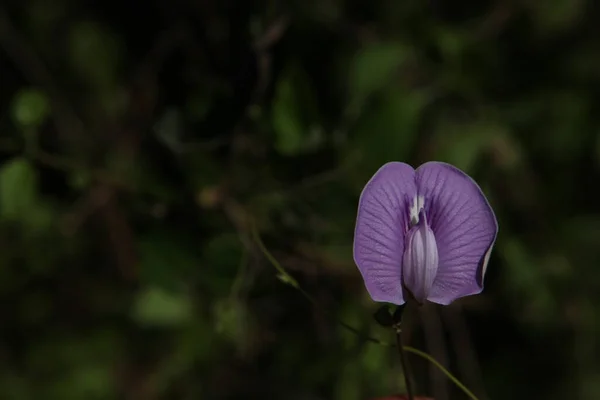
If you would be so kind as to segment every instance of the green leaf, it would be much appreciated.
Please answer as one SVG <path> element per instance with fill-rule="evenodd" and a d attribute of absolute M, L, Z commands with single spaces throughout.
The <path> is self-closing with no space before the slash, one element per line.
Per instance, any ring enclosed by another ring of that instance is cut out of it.
<path fill-rule="evenodd" d="M 528 7 L 532 10 L 530 12 L 534 24 L 541 33 L 556 33 L 570 28 L 580 20 L 582 15 L 585 11 L 586 2 L 583 0 L 550 0 L 543 3 L 533 2 L 528 3 Z"/>
<path fill-rule="evenodd" d="M 155 125 L 154 129 L 157 139 L 166 147 L 171 151 L 177 153 L 181 152 L 184 149 L 182 141 L 182 136 L 184 128 L 183 114 L 176 109 L 172 108 L 164 112 Z"/>
<path fill-rule="evenodd" d="M 350 151 L 361 155 L 360 169 L 362 174 L 370 175 L 383 164 L 389 161 L 406 160 L 414 149 L 416 141 L 421 113 L 428 101 L 428 95 L 424 92 L 410 92 L 395 89 L 387 92 L 380 101 L 375 104 L 361 116 L 352 132 Z"/>
<path fill-rule="evenodd" d="M 355 56 L 350 66 L 349 79 L 348 85 L 350 92 L 351 100 L 353 104 L 360 104 L 369 96 L 385 87 L 394 73 L 408 57 L 409 52 L 408 48 L 399 43 L 376 43 L 368 46 L 359 51 Z"/>
<path fill-rule="evenodd" d="M 277 83 L 272 112 L 272 123 L 275 134 L 275 147 L 279 153 L 289 156 L 312 150 L 320 146 L 323 140 L 322 131 L 318 123 L 318 114 L 315 95 L 309 79 L 303 70 L 299 67 L 292 65 L 286 69 Z"/>
<path fill-rule="evenodd" d="M 363 381 L 361 378 L 361 373 L 360 366 L 356 363 L 345 363 L 340 368 L 338 375 L 338 379 L 336 383 L 334 399 L 339 400 L 360 400 L 361 398 L 360 394 L 362 390 Z"/>
<path fill-rule="evenodd" d="M 18 400 L 34 398 L 34 394 L 35 390 L 29 379 L 16 371 L 8 371 L 0 376 L 0 384 L 3 389 L 3 397 L 10 400 Z"/>
<path fill-rule="evenodd" d="M 443 59 L 448 68 L 447 73 L 451 74 L 451 71 L 458 69 L 460 77 L 457 79 L 464 78 L 471 78 L 467 75 L 466 75 L 460 66 L 464 58 L 463 54 L 470 41 L 472 34 L 470 31 L 458 28 L 453 28 L 441 27 L 434 30 L 435 41 Z"/>
<path fill-rule="evenodd" d="M 215 330 L 219 333 L 229 337 L 235 341 L 242 340 L 245 332 L 246 315 L 247 317 L 248 312 L 245 308 L 243 303 L 234 299 L 225 299 L 215 303 L 213 312 L 215 320 Z"/>
<path fill-rule="evenodd" d="M 35 207 L 38 193 L 38 179 L 37 172 L 32 164 L 25 158 L 21 157 L 17 157 L 4 165 L 0 170 L 0 217 L 7 220 L 27 220 L 29 212 Z"/>
<path fill-rule="evenodd" d="M 170 290 L 174 291 L 182 289 L 189 276 L 198 266 L 199 262 L 196 255 L 186 243 L 185 238 L 173 232 L 167 231 L 155 231 L 141 237 L 139 244 L 140 260 L 140 270 L 141 276 L 144 282 Z"/>
<path fill-rule="evenodd" d="M 108 30 L 106 26 L 90 21 L 77 22 L 73 27 L 70 34 L 69 41 L 70 60 L 75 70 L 85 79 L 87 83 L 98 89 L 104 89 L 111 86 L 115 83 L 120 59 L 120 45 L 118 39 Z"/>
<path fill-rule="evenodd" d="M 491 148 L 494 143 L 502 140 L 505 145 L 512 143 L 504 139 L 509 139 L 509 133 L 503 126 L 493 122 L 483 121 L 474 121 L 469 124 L 460 124 L 450 121 L 446 121 L 442 120 L 436 129 L 436 135 L 438 151 L 436 153 L 436 158 L 454 165 L 464 171 L 468 173 L 472 172 L 478 159 L 487 151 Z M 506 150 L 516 152 L 516 149 L 508 149 Z M 517 157 L 516 153 L 513 157 Z"/>
<path fill-rule="evenodd" d="M 212 266 L 209 268 L 201 268 L 201 279 L 210 290 L 219 295 L 224 295 L 229 293 L 238 272 L 241 258 L 242 258 L 242 246 L 239 238 L 236 234 L 224 233 L 210 239 L 205 245 L 203 249 L 203 264 Z"/>
<path fill-rule="evenodd" d="M 510 238 L 499 243 L 499 252 L 504 257 L 505 261 L 504 265 L 508 268 L 506 276 L 508 282 L 506 287 L 511 288 L 511 293 L 519 307 L 519 311 L 523 313 L 523 317 L 532 323 L 546 322 L 555 317 L 556 304 L 549 287 L 545 271 L 534 267 L 540 264 L 540 260 L 533 254 L 529 248 L 516 238 Z M 522 304 L 528 305 L 522 308 Z"/>
<path fill-rule="evenodd" d="M 362 351 L 360 358 L 362 361 L 362 373 L 368 377 L 370 383 L 377 387 L 380 387 L 385 390 L 390 390 L 391 388 L 385 386 L 390 386 L 390 380 L 385 378 L 386 360 L 389 356 L 389 350 L 382 346 L 366 346 Z"/>
<path fill-rule="evenodd" d="M 125 349 L 120 336 L 113 331 L 99 326 L 94 331 L 76 335 L 70 332 L 66 332 L 61 335 L 46 335 L 42 333 L 38 339 L 28 350 L 26 363 L 28 370 L 41 376 L 49 374 L 54 378 L 39 381 L 39 385 L 34 385 L 37 394 L 27 398 L 68 399 L 108 399 L 115 398 L 115 378 L 113 369 Z"/>
<path fill-rule="evenodd" d="M 42 92 L 33 88 L 20 90 L 14 98 L 12 106 L 12 116 L 17 125 L 23 128 L 28 129 L 39 127 L 46 119 L 50 113 L 50 106 L 46 95 Z"/>
<path fill-rule="evenodd" d="M 193 317 L 193 309 L 190 297 L 183 293 L 172 293 L 157 287 L 149 287 L 139 293 L 134 304 L 133 311 L 133 317 L 135 321 L 142 325 L 160 327 L 172 327 L 181 325 L 190 322 Z"/>
<path fill-rule="evenodd" d="M 192 122 L 201 122 L 207 115 L 210 109 L 212 102 L 213 96 L 211 96 L 212 92 L 204 90 L 199 90 L 199 91 L 192 93 L 185 103 L 185 107 L 186 117 Z"/>
<path fill-rule="evenodd" d="M 71 187 L 77 190 L 83 190 L 89 187 L 93 182 L 93 178 L 92 174 L 89 170 L 83 169 L 78 169 L 71 172 L 68 177 L 68 180 Z"/>

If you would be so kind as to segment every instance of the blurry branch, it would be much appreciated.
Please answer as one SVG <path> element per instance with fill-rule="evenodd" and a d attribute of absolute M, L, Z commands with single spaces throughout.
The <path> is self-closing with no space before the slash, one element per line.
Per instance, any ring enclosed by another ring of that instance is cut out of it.
<path fill-rule="evenodd" d="M 343 145 L 347 140 L 349 133 L 359 120 L 364 111 L 368 106 L 373 98 L 372 96 L 359 105 L 350 105 L 345 108 L 336 126 L 333 130 L 332 135 L 334 141 L 336 145 Z"/>
<path fill-rule="evenodd" d="M 504 0 L 498 0 L 496 5 L 483 21 L 479 25 L 475 30 L 476 31 L 475 35 L 479 40 L 486 39 L 496 35 L 501 31 L 509 20 L 512 14 L 509 1 Z"/>
<path fill-rule="evenodd" d="M 272 61 L 269 51 L 283 36 L 289 25 L 289 18 L 286 16 L 281 16 L 271 24 L 255 42 L 253 47 L 257 55 L 258 78 L 253 95 L 253 98 L 247 110 L 251 113 L 253 107 L 262 102 L 263 98 L 271 79 L 271 67 Z"/>
<path fill-rule="evenodd" d="M 186 26 L 177 25 L 176 27 L 165 31 L 157 38 L 153 46 L 135 70 L 134 80 L 138 80 L 143 81 L 147 79 L 154 79 L 160 71 L 160 69 L 166 60 L 178 46 L 180 46 L 189 35 L 189 33 Z"/>
<path fill-rule="evenodd" d="M 224 209 L 226 214 L 236 228 L 241 239 L 246 246 L 254 247 L 253 244 L 256 244 L 261 252 L 278 272 L 277 276 L 282 282 L 291 286 L 298 291 L 321 312 L 325 314 L 330 314 L 321 308 L 316 300 L 300 286 L 299 282 L 294 277 L 289 274 L 265 246 L 260 236 L 255 223 L 248 213 L 239 204 L 232 200 L 224 202 Z M 393 344 L 374 338 L 365 335 L 355 328 L 334 316 L 338 323 L 364 340 L 386 346 L 394 346 Z"/>
<path fill-rule="evenodd" d="M 53 77 L 42 59 L 38 56 L 33 48 L 11 23 L 8 15 L 4 9 L 0 6 L 0 46 L 2 49 L 12 61 L 26 76 L 31 82 L 44 90 L 48 96 L 52 110 L 53 119 L 57 130 L 64 139 L 82 134 L 85 130 L 84 123 L 61 94 L 59 87 L 55 83 Z"/>
<path fill-rule="evenodd" d="M 69 159 L 47 153 L 38 149 L 33 153 L 29 155 L 32 159 L 47 167 L 66 172 L 85 171 L 98 185 L 92 185 L 86 194 L 69 214 L 63 219 L 63 233 L 68 234 L 74 234 L 85 221 L 97 211 L 101 210 L 104 215 L 110 241 L 112 242 L 121 266 L 131 277 L 131 266 L 135 259 L 131 250 L 133 237 L 131 229 L 117 206 L 115 195 L 117 191 L 144 193 L 155 195 L 154 191 L 135 186 L 134 184 L 101 169 L 91 169 L 87 166 Z M 177 47 L 186 32 L 180 29 L 165 31 L 157 40 L 155 45 L 150 51 L 137 68 L 132 78 L 131 90 L 135 99 L 119 131 L 124 134 L 117 135 L 120 149 L 133 158 L 137 150 L 139 133 L 152 115 L 151 110 L 156 102 L 154 92 L 156 75 L 165 59 Z M 8 145 L 3 147 L 10 151 L 19 151 L 18 146 Z"/>
<path fill-rule="evenodd" d="M 282 16 L 269 26 L 263 34 L 256 40 L 254 44 L 254 48 L 258 51 L 264 51 L 272 46 L 279 41 L 287 29 L 289 25 L 289 18 L 286 16 Z"/>
<path fill-rule="evenodd" d="M 408 400 L 415 400 L 414 393 L 414 377 L 410 368 L 406 354 L 405 348 L 402 337 L 401 325 L 399 322 L 396 326 L 395 324 L 393 328 L 395 330 L 396 342 L 396 347 L 399 353 L 403 376 L 405 384 L 405 388 L 407 393 Z"/>
<path fill-rule="evenodd" d="M 138 277 L 138 257 L 135 244 L 135 234 L 127 217 L 118 204 L 117 197 L 113 194 L 115 189 L 111 187 L 107 187 L 108 194 L 106 203 L 100 209 L 102 218 L 106 227 L 108 238 L 113 250 L 117 265 L 123 277 L 128 280 L 132 280 Z"/>
<path fill-rule="evenodd" d="M 86 167 L 65 159 L 38 150 L 28 156 L 38 162 L 51 168 L 68 172 L 79 171 L 87 171 L 99 184 L 92 186 L 78 208 L 65 219 L 63 229 L 68 233 L 74 233 L 82 223 L 96 211 L 100 210 L 107 229 L 108 238 L 115 253 L 117 263 L 123 275 L 130 279 L 134 277 L 137 263 L 134 247 L 133 231 L 126 217 L 119 207 L 115 192 L 120 189 L 132 189 L 125 182 L 103 171 L 95 170 L 91 171 Z M 6 11 L 0 7 L 0 47 L 31 82 L 47 93 L 52 110 L 52 116 L 57 132 L 65 140 L 75 137 L 81 137 L 86 130 L 83 122 L 61 93 L 50 72 L 44 62 L 34 49 L 12 24 Z M 155 77 L 159 67 L 180 36 L 178 31 L 174 36 L 170 32 L 161 38 L 137 71 L 133 100 L 127 119 L 135 126 L 122 125 L 118 137 L 121 150 L 133 157 L 136 152 L 139 139 L 139 125 L 148 119 L 156 102 L 155 89 Z"/>
<path fill-rule="evenodd" d="M 157 98 L 158 88 L 157 76 L 166 60 L 182 43 L 189 34 L 185 26 L 176 26 L 161 33 L 148 52 L 134 69 L 131 76 L 128 87 L 130 100 L 128 109 L 118 130 L 119 134 L 115 136 L 121 149 L 133 156 L 137 153 L 138 144 L 141 138 L 141 133 L 147 129 L 152 122 L 154 108 L 158 102 Z"/>
<path fill-rule="evenodd" d="M 154 110 L 158 102 L 158 80 L 157 76 L 166 59 L 183 41 L 187 34 L 184 28 L 178 26 L 161 33 L 149 51 L 134 69 L 128 85 L 129 97 L 129 106 L 120 125 L 115 130 L 115 138 L 117 150 L 133 160 L 137 155 L 142 137 L 142 133 L 150 127 L 154 114 Z"/>
<path fill-rule="evenodd" d="M 107 204 L 113 194 L 110 190 L 109 192 L 106 185 L 99 185 L 89 189 L 87 193 L 77 202 L 73 208 L 67 215 L 63 217 L 61 229 L 64 234 L 70 236 L 74 235 L 91 215 L 99 209 Z"/>
<path fill-rule="evenodd" d="M 257 194 L 254 198 L 255 201 L 276 196 L 295 196 L 307 190 L 327 184 L 340 178 L 347 168 L 347 166 L 343 165 L 342 166 L 318 173 L 310 176 L 297 183 L 284 188 L 276 189 L 263 193 Z"/>
<path fill-rule="evenodd" d="M 165 60 L 181 42 L 184 33 L 179 27 L 162 33 L 135 71 L 130 84 L 130 106 L 119 128 L 119 133 L 116 137 L 116 149 L 131 160 L 135 160 L 138 153 L 143 131 L 151 122 L 153 111 L 157 103 L 157 75 Z M 138 256 L 135 244 L 135 233 L 127 216 L 119 203 L 117 193 L 125 185 L 111 185 L 105 189 L 111 193 L 100 209 L 102 219 L 106 228 L 108 239 L 115 256 L 116 262 L 124 278 L 132 280 L 138 277 Z"/>
<path fill-rule="evenodd" d="M 448 355 L 446 350 L 446 346 L 443 327 L 440 318 L 437 307 L 432 304 L 428 304 L 421 310 L 424 312 L 421 313 L 427 347 L 431 354 L 443 365 L 448 365 Z M 448 400 L 448 389 L 445 381 L 439 371 L 432 365 L 430 369 L 430 373 L 433 390 L 433 397 L 437 400 Z"/>
<path fill-rule="evenodd" d="M 98 181 L 124 188 L 130 188 L 124 180 L 120 179 L 104 170 L 98 169 L 91 169 L 86 165 L 74 160 L 64 157 L 48 153 L 43 151 L 38 148 L 35 151 L 26 153 L 28 157 L 46 167 L 59 171 L 66 172 L 85 171 L 93 178 Z M 7 141 L 5 140 L 0 143 L 0 151 L 15 153 L 21 153 L 25 150 L 13 141 Z"/>
<path fill-rule="evenodd" d="M 66 173 L 83 172 L 89 176 L 92 182 L 108 185 L 121 191 L 156 196 L 160 195 L 155 190 L 137 186 L 123 178 L 116 175 L 106 170 L 97 168 L 92 168 L 78 161 L 36 149 L 35 151 L 27 153 L 27 157 L 45 167 Z M 0 152 L 5 152 L 23 154 L 23 148 L 14 142 L 3 140 L 0 143 Z"/>
<path fill-rule="evenodd" d="M 242 244 L 247 251 L 252 251 L 254 248 L 251 236 L 250 236 L 248 228 L 249 223 L 247 215 L 243 208 L 236 202 L 231 200 L 225 200 L 222 204 L 223 210 L 229 220 L 235 228 L 239 238 Z"/>
<path fill-rule="evenodd" d="M 248 273 L 247 275 L 248 267 L 248 252 L 245 248 L 242 252 L 242 254 L 236 275 L 232 284 L 229 295 L 230 299 L 239 299 L 242 295 L 243 290 L 245 285 L 246 287 L 250 284 L 247 281 Z"/>
<path fill-rule="evenodd" d="M 453 348 L 457 357 L 458 368 L 461 376 L 466 382 L 479 396 L 482 400 L 488 398 L 484 386 L 476 354 L 471 343 L 469 332 L 460 305 L 451 305 L 443 308 L 442 315 L 448 327 Z"/>
<path fill-rule="evenodd" d="M 289 18 L 283 15 L 276 20 L 254 41 L 253 48 L 256 54 L 258 77 L 252 93 L 251 98 L 245 109 L 244 114 L 233 130 L 234 134 L 232 139 L 234 147 L 233 155 L 235 155 L 237 149 L 239 149 L 243 143 L 242 138 L 245 125 L 260 111 L 260 104 L 263 102 L 265 94 L 270 83 L 272 74 L 272 59 L 270 53 L 270 48 L 279 41 L 289 26 Z"/>

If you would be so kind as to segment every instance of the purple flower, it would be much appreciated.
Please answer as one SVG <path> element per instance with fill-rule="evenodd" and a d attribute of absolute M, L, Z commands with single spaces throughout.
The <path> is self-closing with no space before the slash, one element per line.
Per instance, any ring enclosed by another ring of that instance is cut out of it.
<path fill-rule="evenodd" d="M 360 197 L 354 240 L 354 259 L 363 277 L 367 290 L 374 301 L 391 303 L 400 305 L 405 302 L 407 290 L 420 304 L 426 300 L 446 305 L 461 297 L 479 293 L 483 290 L 483 279 L 498 229 L 494 213 L 478 185 L 465 173 L 453 166 L 439 162 L 427 162 L 415 170 L 410 165 L 399 162 L 390 162 L 381 167 L 366 185 Z"/>

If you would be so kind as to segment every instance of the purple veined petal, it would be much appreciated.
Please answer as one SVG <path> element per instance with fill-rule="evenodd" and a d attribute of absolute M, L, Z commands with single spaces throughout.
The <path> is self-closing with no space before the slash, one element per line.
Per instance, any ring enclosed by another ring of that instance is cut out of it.
<path fill-rule="evenodd" d="M 367 290 L 374 301 L 387 302 L 399 305 L 404 303 L 402 291 L 402 263 L 405 244 L 405 233 L 408 227 L 409 219 L 408 211 L 411 203 L 416 197 L 415 170 L 408 164 L 397 162 L 390 162 L 381 167 L 367 183 L 360 196 L 354 239 L 354 259 L 363 277 Z"/>
<path fill-rule="evenodd" d="M 446 305 L 461 297 L 482 292 L 483 281 L 492 248 L 495 241 L 498 229 L 496 218 L 487 200 L 478 185 L 466 174 L 454 166 L 439 162 L 429 162 L 420 166 L 416 171 L 416 178 L 419 195 L 424 197 L 424 206 L 431 228 L 434 232 L 438 248 L 439 262 L 438 270 L 428 299 L 433 302 Z"/>

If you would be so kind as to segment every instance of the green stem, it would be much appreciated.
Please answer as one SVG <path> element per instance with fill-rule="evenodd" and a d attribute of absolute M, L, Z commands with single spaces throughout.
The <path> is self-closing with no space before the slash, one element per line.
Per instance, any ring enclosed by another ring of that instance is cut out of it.
<path fill-rule="evenodd" d="M 250 220 L 251 224 L 251 233 L 254 240 L 263 254 L 267 259 L 275 268 L 278 272 L 278 276 L 281 281 L 293 287 L 297 290 L 310 302 L 315 306 L 318 311 L 330 317 L 334 318 L 339 325 L 366 341 L 389 347 L 394 347 L 394 344 L 386 341 L 363 334 L 360 330 L 352 326 L 331 313 L 330 311 L 319 308 L 316 300 L 300 286 L 297 280 L 289 274 L 265 246 L 254 222 Z"/>
<path fill-rule="evenodd" d="M 403 346 L 404 351 L 412 353 L 417 355 L 425 359 L 431 363 L 439 369 L 449 379 L 468 396 L 471 400 L 479 400 L 475 395 L 442 365 L 436 360 L 428 354 L 415 348 L 408 346 Z"/>
<path fill-rule="evenodd" d="M 412 347 L 402 345 L 399 330 L 396 330 L 397 335 L 396 339 L 403 368 L 403 371 L 405 375 L 407 391 L 412 390 L 412 385 L 409 381 L 408 374 L 405 366 L 407 365 L 405 352 L 409 352 L 417 355 L 425 359 L 434 365 L 472 400 L 479 400 L 475 395 L 442 365 L 432 357 L 426 353 Z M 279 276 L 282 281 L 292 286 L 296 289 L 315 306 L 319 305 L 312 296 L 303 290 L 295 278 L 291 276 L 267 249 L 262 240 L 255 224 L 251 220 L 251 233 L 260 250 L 276 269 L 279 273 Z M 393 344 L 368 336 L 363 335 L 359 330 L 334 316 L 337 322 L 347 330 L 368 341 L 393 348 Z M 318 311 L 328 314 L 328 313 L 317 306 Z M 409 394 L 409 399 L 412 399 L 411 394 Z"/>
<path fill-rule="evenodd" d="M 399 327 L 395 327 L 396 337 L 396 341 L 401 362 L 402 366 L 405 384 L 406 389 L 408 398 L 408 400 L 414 400 L 414 391 L 410 377 L 408 362 L 405 351 L 406 347 L 402 345 L 401 331 Z"/>

